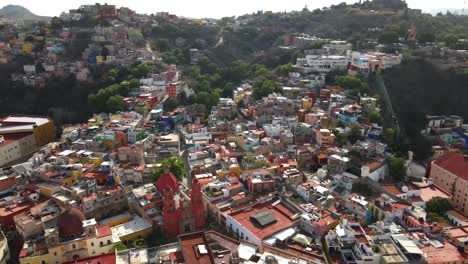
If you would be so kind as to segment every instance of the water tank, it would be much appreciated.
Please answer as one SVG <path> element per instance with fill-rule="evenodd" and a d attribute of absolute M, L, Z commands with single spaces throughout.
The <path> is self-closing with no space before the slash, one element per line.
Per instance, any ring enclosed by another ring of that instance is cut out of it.
<path fill-rule="evenodd" d="M 361 169 L 361 176 L 364 177 L 368 177 L 370 173 L 370 168 L 367 166 L 362 166 Z"/>
<path fill-rule="evenodd" d="M 228 198 L 229 196 L 229 190 L 224 188 L 223 190 L 222 188 L 223 196 L 224 198 Z"/>
<path fill-rule="evenodd" d="M 320 168 L 322 169 L 318 169 L 317 174 L 319 178 L 323 178 L 327 176 L 327 170 Z"/>
<path fill-rule="evenodd" d="M 401 189 L 403 193 L 407 193 L 409 190 L 410 189 L 406 186 L 402 186 Z"/>
<path fill-rule="evenodd" d="M 77 164 L 73 164 L 73 168 L 74 170 L 78 170 L 83 168 L 83 164 L 79 163 L 75 163 Z"/>

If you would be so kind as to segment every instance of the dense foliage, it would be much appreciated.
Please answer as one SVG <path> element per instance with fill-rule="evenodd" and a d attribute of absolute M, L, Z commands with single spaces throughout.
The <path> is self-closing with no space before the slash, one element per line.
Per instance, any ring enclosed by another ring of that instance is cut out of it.
<path fill-rule="evenodd" d="M 440 115 L 458 115 L 468 119 L 468 108 L 465 107 L 465 102 L 468 97 L 468 91 L 466 87 L 467 78 L 463 74 L 450 70 L 441 69 L 427 61 L 418 59 L 405 61 L 399 66 L 386 70 L 383 75 L 388 92 L 402 128 L 405 136 L 409 139 L 408 146 L 415 154 L 415 159 L 422 160 L 428 158 L 431 153 L 430 144 L 425 138 L 420 136 L 420 131 L 425 127 L 426 123 L 425 114 Z"/>
<path fill-rule="evenodd" d="M 166 168 L 169 167 L 169 171 L 174 174 L 175 177 L 179 180 L 181 180 L 185 175 L 185 163 L 180 159 L 176 157 L 170 157 L 158 162 L 158 163 L 162 165 L 158 167 L 154 170 L 153 175 L 154 180 L 158 180 L 156 179 L 162 174 L 163 174 Z"/>

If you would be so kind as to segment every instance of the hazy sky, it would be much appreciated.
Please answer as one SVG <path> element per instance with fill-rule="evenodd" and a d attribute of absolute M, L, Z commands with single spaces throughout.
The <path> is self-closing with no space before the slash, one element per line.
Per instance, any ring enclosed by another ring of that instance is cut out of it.
<path fill-rule="evenodd" d="M 147 13 L 147 14 L 165 11 L 178 15 L 189 17 L 206 17 L 219 18 L 225 16 L 241 15 L 259 10 L 283 11 L 300 10 L 307 5 L 310 10 L 343 2 L 344 0 L 240 0 L 232 0 L 228 1 L 224 0 L 109 0 L 105 1 L 93 0 L 0 0 L 0 6 L 11 4 L 21 5 L 24 6 L 37 15 L 52 16 L 58 15 L 63 11 L 76 8 L 83 4 L 92 4 L 96 2 L 112 4 L 129 7 L 139 13 Z M 407 0 L 408 5 L 412 8 L 422 9 L 428 11 L 439 8 L 459 8 L 468 7 L 465 3 L 467 0 Z M 345 0 L 350 4 L 359 0 Z"/>

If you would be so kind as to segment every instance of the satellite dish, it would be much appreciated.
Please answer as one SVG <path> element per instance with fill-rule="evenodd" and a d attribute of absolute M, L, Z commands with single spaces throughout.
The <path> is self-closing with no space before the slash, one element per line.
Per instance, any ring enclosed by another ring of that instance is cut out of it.
<path fill-rule="evenodd" d="M 401 188 L 402 192 L 407 193 L 409 189 L 408 188 L 407 186 L 402 186 Z"/>

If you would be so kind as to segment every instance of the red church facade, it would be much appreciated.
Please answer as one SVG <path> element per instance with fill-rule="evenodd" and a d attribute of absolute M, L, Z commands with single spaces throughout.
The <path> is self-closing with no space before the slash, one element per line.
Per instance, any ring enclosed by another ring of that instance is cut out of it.
<path fill-rule="evenodd" d="M 161 223 L 160 228 L 167 238 L 171 238 L 175 237 L 185 232 L 192 232 L 205 227 L 206 221 L 206 216 L 203 201 L 200 183 L 196 180 L 192 183 L 192 187 L 189 193 L 190 197 L 179 191 L 179 185 L 174 175 L 166 172 L 160 176 L 156 184 L 157 189 L 163 196 L 162 217 L 164 221 Z"/>

